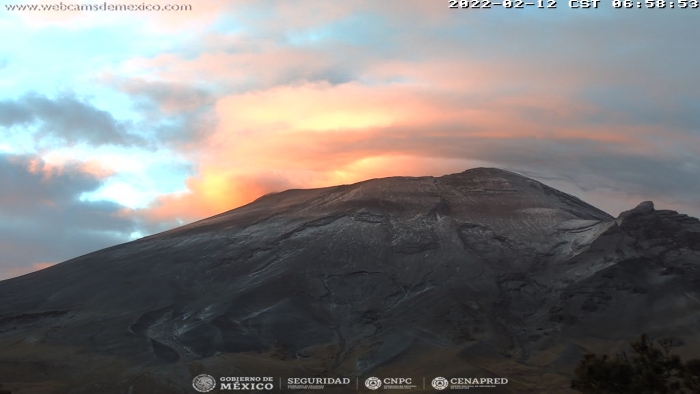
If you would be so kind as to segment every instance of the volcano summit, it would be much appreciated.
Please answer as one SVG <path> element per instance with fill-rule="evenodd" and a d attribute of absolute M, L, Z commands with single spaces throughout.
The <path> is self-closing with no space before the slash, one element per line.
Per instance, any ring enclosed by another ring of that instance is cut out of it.
<path fill-rule="evenodd" d="M 413 377 L 417 392 L 434 392 L 429 381 L 435 377 L 507 379 L 508 383 L 484 390 L 490 393 L 565 392 L 574 367 L 584 352 L 616 349 L 642 333 L 681 340 L 680 354 L 700 354 L 700 221 L 673 211 L 657 210 L 647 201 L 615 218 L 572 196 L 512 172 L 488 168 L 479 168 L 441 177 L 394 177 L 313 190 L 292 190 L 264 196 L 249 205 L 172 230 L 82 256 L 32 274 L 0 282 L 0 383 L 17 393 L 193 393 L 192 380 L 196 375 L 324 378 Z M 335 392 L 358 392 L 354 384 Z"/>

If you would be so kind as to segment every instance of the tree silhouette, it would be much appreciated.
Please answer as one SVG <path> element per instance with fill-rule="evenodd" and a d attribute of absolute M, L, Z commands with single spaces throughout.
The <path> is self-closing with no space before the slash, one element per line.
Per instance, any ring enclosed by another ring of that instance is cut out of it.
<path fill-rule="evenodd" d="M 660 347 L 655 346 L 643 333 L 640 339 L 631 343 L 633 354 L 629 355 L 624 352 L 613 357 L 607 355 L 585 354 L 575 370 L 576 378 L 571 381 L 571 388 L 584 393 L 599 394 L 672 394 L 700 394 L 700 360 L 692 359 L 683 364 L 679 356 L 671 354 L 672 340 L 663 340 L 657 341 Z"/>

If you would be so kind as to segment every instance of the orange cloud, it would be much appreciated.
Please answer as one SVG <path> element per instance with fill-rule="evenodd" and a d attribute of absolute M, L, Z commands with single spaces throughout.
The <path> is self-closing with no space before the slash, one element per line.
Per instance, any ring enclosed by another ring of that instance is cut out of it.
<path fill-rule="evenodd" d="M 226 97 L 217 103 L 217 113 L 221 121 L 218 131 L 219 135 L 261 129 L 269 131 L 287 132 L 304 131 L 317 131 L 321 132 L 384 127 L 403 123 L 422 124 L 436 122 L 437 118 L 448 119 L 457 113 L 465 111 L 444 100 L 440 103 L 431 102 L 431 97 L 420 94 L 420 90 L 408 86 L 366 86 L 356 82 L 338 85 L 332 85 L 326 82 L 320 82 L 293 86 L 284 86 L 265 90 Z"/>
<path fill-rule="evenodd" d="M 583 99 L 581 94 L 591 82 L 617 75 L 601 76 L 600 69 L 587 67 L 579 58 L 558 57 L 553 64 L 543 57 L 533 58 L 489 52 L 490 56 L 479 56 L 481 48 L 456 50 L 457 41 L 427 42 L 435 36 L 420 37 L 407 31 L 397 50 L 412 54 L 411 58 L 387 55 L 377 59 L 373 53 L 339 43 L 330 50 L 321 46 L 286 45 L 276 34 L 247 36 L 248 32 L 235 35 L 210 35 L 201 40 L 206 52 L 190 59 L 167 53 L 151 58 L 134 59 L 123 64 L 121 72 L 128 75 L 148 76 L 167 82 L 191 81 L 193 85 L 214 86 L 229 93 L 215 103 L 216 127 L 205 138 L 187 147 L 198 152 L 189 156 L 196 161 L 201 172 L 188 181 L 189 194 L 162 198 L 154 208 L 158 216 L 181 215 L 200 217 L 229 209 L 287 185 L 291 187 L 319 187 L 339 183 L 347 183 L 378 176 L 427 174 L 426 168 L 436 168 L 435 174 L 464 170 L 477 159 L 498 162 L 496 144 L 527 140 L 529 146 L 568 144 L 569 155 L 595 155 L 597 149 L 652 156 L 664 147 L 658 136 L 663 135 L 665 141 L 686 139 L 686 135 L 652 125 L 639 125 L 590 100 Z M 419 8 L 430 16 L 414 23 L 436 24 L 451 14 L 429 2 L 402 2 L 402 8 L 375 2 L 315 2 L 311 4 L 324 12 L 301 12 L 290 3 L 272 2 L 282 32 L 320 24 L 368 8 L 390 17 L 416 18 Z M 326 71 L 351 70 L 354 82 L 335 84 L 323 80 Z M 283 182 L 269 184 L 265 174 L 275 173 Z M 275 30 L 263 15 L 259 28 Z M 534 147 L 532 161 L 543 160 Z M 575 146 L 579 140 L 588 144 L 579 151 Z M 461 12 L 459 18 L 475 18 Z"/>
<path fill-rule="evenodd" d="M 319 187 L 342 183 L 349 183 L 372 177 L 425 174 L 430 165 L 400 151 L 375 151 L 370 148 L 345 152 L 329 152 L 332 146 L 347 141 L 361 142 L 382 132 L 395 133 L 391 128 L 402 125 L 420 125 L 428 127 L 441 121 L 456 121 L 470 114 L 469 109 L 462 109 L 446 101 L 415 94 L 410 87 L 370 87 L 357 84 L 331 85 L 327 83 L 309 83 L 226 97 L 217 102 L 218 124 L 215 133 L 199 147 L 206 153 L 200 156 L 200 173 L 186 182 L 190 193 L 162 197 L 147 215 L 156 221 L 168 218 L 199 218 L 221 212 L 249 202 L 264 194 L 292 187 Z M 432 164 L 438 173 L 449 167 L 465 168 L 464 159 L 460 165 Z"/>
<path fill-rule="evenodd" d="M 147 220 L 156 222 L 167 221 L 178 219 L 187 221 L 202 218 L 223 212 L 239 206 L 244 205 L 265 194 L 290 188 L 291 184 L 282 177 L 273 173 L 266 173 L 254 175 L 249 174 L 245 175 L 233 172 L 206 170 L 196 176 L 188 179 L 187 184 L 188 192 L 162 196 L 155 202 L 151 208 L 141 212 Z"/>
<path fill-rule="evenodd" d="M 383 176 L 441 174 L 460 171 L 478 165 L 489 165 L 470 156 L 470 152 L 482 158 L 489 155 L 473 144 L 490 140 L 585 140 L 645 151 L 654 148 L 639 137 L 657 134 L 653 128 L 605 127 L 581 126 L 579 119 L 596 113 L 597 108 L 551 95 L 514 95 L 484 100 L 465 100 L 449 91 L 427 88 L 418 84 L 364 85 L 356 82 L 336 85 L 321 82 L 283 86 L 219 98 L 216 106 L 217 126 L 213 133 L 198 145 L 201 154 L 197 155 L 200 173 L 187 182 L 189 193 L 163 197 L 151 208 L 150 217 L 159 220 L 175 217 L 193 219 L 215 214 L 247 203 L 264 194 L 293 187 L 321 187 Z"/>

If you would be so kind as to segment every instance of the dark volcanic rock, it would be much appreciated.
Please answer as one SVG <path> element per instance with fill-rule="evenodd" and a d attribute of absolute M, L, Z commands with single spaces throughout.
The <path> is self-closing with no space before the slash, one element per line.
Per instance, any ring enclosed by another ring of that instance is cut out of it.
<path fill-rule="evenodd" d="M 502 170 L 481 168 L 442 177 L 389 178 L 315 190 L 294 190 L 268 195 L 246 206 L 173 230 L 89 254 L 32 274 L 0 282 L 0 382 L 19 392 L 188 393 L 194 376 L 202 372 L 217 376 L 343 376 L 347 377 L 390 376 L 507 377 L 511 383 L 489 392 L 563 392 L 574 365 L 586 350 L 609 351 L 642 333 L 683 339 L 686 353 L 700 350 L 700 225 L 696 219 L 670 211 L 657 211 L 649 201 L 614 218 L 576 198 L 519 175 Z"/>

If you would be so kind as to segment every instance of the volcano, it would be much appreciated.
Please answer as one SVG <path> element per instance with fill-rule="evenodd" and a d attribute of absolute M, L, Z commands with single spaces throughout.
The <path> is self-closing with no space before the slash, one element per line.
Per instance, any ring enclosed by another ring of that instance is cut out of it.
<path fill-rule="evenodd" d="M 289 378 L 349 378 L 352 384 L 328 388 L 334 392 L 363 392 L 367 378 L 411 378 L 417 392 L 439 392 L 430 385 L 433 378 L 504 378 L 508 381 L 476 392 L 503 393 L 566 393 L 574 366 L 586 351 L 608 352 L 620 349 L 643 332 L 657 338 L 675 338 L 680 355 L 700 354 L 700 221 L 674 211 L 656 210 L 651 202 L 644 202 L 616 218 L 572 196 L 515 173 L 491 168 L 479 168 L 440 177 L 393 177 L 319 189 L 293 190 L 267 195 L 242 207 L 175 229 L 85 255 L 31 274 L 0 282 L 0 383 L 13 393 L 195 393 L 192 382 L 200 373 L 220 377 L 272 377 L 276 392 Z"/>

